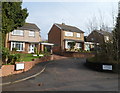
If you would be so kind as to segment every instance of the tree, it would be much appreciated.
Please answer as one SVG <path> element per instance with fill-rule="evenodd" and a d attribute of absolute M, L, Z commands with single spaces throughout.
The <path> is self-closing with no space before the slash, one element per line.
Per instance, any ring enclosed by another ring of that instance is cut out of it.
<path fill-rule="evenodd" d="M 21 4 L 22 6 L 22 2 L 2 2 L 2 39 L 3 43 L 2 41 L 3 46 L 5 46 L 6 34 L 13 31 L 15 29 L 17 29 L 17 27 L 20 27 L 24 25 L 25 21 L 25 19 L 26 19 L 28 15 L 26 7 L 25 9 L 22 9 Z"/>
<path fill-rule="evenodd" d="M 113 43 L 114 47 L 115 57 L 117 61 L 120 60 L 120 13 L 118 13 L 117 21 L 116 24 L 115 28 L 113 32 Z"/>

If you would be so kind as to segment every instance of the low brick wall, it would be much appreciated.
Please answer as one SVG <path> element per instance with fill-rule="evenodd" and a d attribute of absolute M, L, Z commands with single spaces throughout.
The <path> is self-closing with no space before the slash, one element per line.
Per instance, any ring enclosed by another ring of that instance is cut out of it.
<path fill-rule="evenodd" d="M 15 62 L 18 63 L 24 63 L 25 69 L 23 70 L 16 71 L 15 69 L 15 65 L 2 65 L 1 69 L 2 71 L 1 70 L 2 74 L 1 72 L 0 77 L 6 76 L 14 74 L 18 74 L 29 70 L 34 66 L 36 66 L 34 65 L 39 63 L 48 61 L 53 60 L 58 60 L 63 58 L 67 58 L 66 57 L 54 55 L 50 55 L 52 56 L 47 56 L 35 59 L 33 61 L 27 62 Z"/>
<path fill-rule="evenodd" d="M 86 53 L 74 52 L 62 52 L 59 54 L 67 57 L 71 57 L 82 58 L 94 57 L 96 55 L 93 53 Z"/>
<path fill-rule="evenodd" d="M 1 68 L 2 72 L 0 76 L 1 77 L 10 75 L 14 74 L 18 74 L 29 70 L 34 66 L 36 65 L 34 64 L 39 64 L 37 63 L 48 61 L 53 60 L 53 56 L 47 56 L 45 57 L 39 58 L 32 60 L 34 61 L 26 62 L 15 62 L 18 63 L 24 63 L 25 69 L 23 70 L 16 71 L 15 69 L 15 65 L 2 65 L 2 67 Z"/>

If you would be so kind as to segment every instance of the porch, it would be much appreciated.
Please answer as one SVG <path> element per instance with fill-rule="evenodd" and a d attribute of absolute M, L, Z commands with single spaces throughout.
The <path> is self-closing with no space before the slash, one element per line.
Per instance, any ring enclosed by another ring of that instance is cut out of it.
<path fill-rule="evenodd" d="M 78 40 L 66 39 L 64 41 L 64 50 L 67 51 L 71 51 L 70 47 L 69 42 L 75 42 L 74 50 L 73 48 L 72 51 L 75 51 L 84 50 L 84 41 Z"/>

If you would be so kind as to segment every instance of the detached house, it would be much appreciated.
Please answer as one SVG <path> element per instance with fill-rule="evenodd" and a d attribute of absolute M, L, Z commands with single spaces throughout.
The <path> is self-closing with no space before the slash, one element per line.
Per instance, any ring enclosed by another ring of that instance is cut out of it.
<path fill-rule="evenodd" d="M 39 44 L 40 40 L 41 42 L 40 30 L 35 24 L 29 23 L 25 23 L 25 25 L 7 34 L 6 39 L 6 47 L 10 49 L 12 51 L 14 47 L 15 49 L 16 47 L 17 51 L 29 53 L 34 53 L 34 47 L 35 47 L 39 50 L 40 50 L 39 47 L 40 49 Z"/>
<path fill-rule="evenodd" d="M 85 44 L 87 48 L 90 48 L 87 50 L 94 49 L 97 45 L 101 45 L 105 43 L 105 42 L 109 42 L 110 41 L 111 43 L 112 39 L 112 33 L 106 31 L 100 30 L 96 30 L 92 31 L 86 38 L 86 40 Z"/>
<path fill-rule="evenodd" d="M 50 43 L 54 43 L 55 45 L 53 48 L 53 52 L 58 52 L 65 51 L 65 50 L 70 48 L 70 45 L 69 47 L 68 42 L 74 42 L 76 43 L 74 48 L 77 49 L 81 49 L 79 48 L 84 49 L 84 32 L 79 29 L 79 28 L 72 26 L 67 25 L 63 23 L 61 24 L 54 24 L 48 34 L 48 42 Z"/>
<path fill-rule="evenodd" d="M 86 39 L 88 42 L 92 42 L 102 44 L 109 41 L 112 41 L 112 33 L 105 31 L 99 30 L 95 30 L 91 32 Z"/>

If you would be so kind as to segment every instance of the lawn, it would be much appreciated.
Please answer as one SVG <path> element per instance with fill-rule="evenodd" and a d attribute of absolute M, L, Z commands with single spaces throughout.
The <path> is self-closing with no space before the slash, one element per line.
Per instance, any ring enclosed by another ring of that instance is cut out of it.
<path fill-rule="evenodd" d="M 39 56 L 33 56 L 33 54 L 26 54 L 20 53 L 20 57 L 21 56 L 20 62 L 27 61 L 32 61 L 32 59 L 39 58 Z"/>

